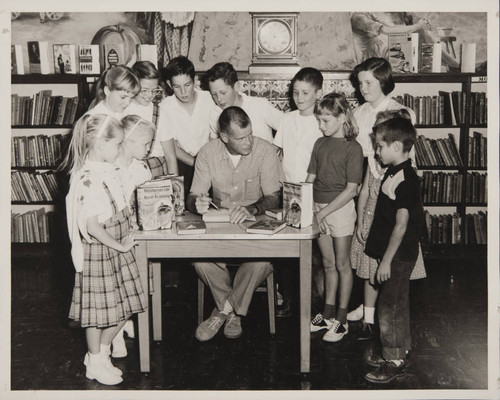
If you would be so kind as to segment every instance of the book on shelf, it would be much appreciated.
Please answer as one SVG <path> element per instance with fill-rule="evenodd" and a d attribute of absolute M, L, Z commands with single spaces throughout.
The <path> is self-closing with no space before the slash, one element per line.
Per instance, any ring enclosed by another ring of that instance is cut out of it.
<path fill-rule="evenodd" d="M 11 242 L 16 243 L 48 243 L 52 238 L 54 211 L 47 211 L 43 208 L 28 211 L 24 213 L 19 213 L 11 212 Z"/>
<path fill-rule="evenodd" d="M 313 200 L 313 184 L 304 182 L 300 183 L 284 182 L 283 185 L 283 210 L 284 220 L 287 221 L 288 225 L 298 228 L 303 228 L 312 225 L 313 221 L 313 209 L 314 205 Z"/>
<path fill-rule="evenodd" d="M 455 109 L 454 102 L 452 99 L 452 93 L 443 91 L 439 91 L 439 96 L 443 96 L 444 108 L 443 106 L 444 120 L 444 124 L 449 125 L 457 125 L 457 112 Z"/>
<path fill-rule="evenodd" d="M 49 51 L 48 42 L 44 41 L 27 41 L 28 51 L 29 65 L 31 74 L 50 74 Z"/>
<path fill-rule="evenodd" d="M 487 124 L 487 100 L 485 92 L 470 92 L 469 111 L 469 118 L 472 125 Z"/>
<path fill-rule="evenodd" d="M 175 217 L 174 205 L 172 200 L 173 192 L 172 182 L 170 178 L 160 178 L 148 181 L 143 184 L 138 186 L 136 191 L 137 201 L 137 210 L 138 224 L 141 230 L 146 230 L 171 229 L 173 220 Z"/>
<path fill-rule="evenodd" d="M 406 73 L 411 72 L 412 54 L 412 33 L 407 33 L 399 34 L 393 33 L 395 34 L 388 34 L 388 53 L 389 61 L 391 65 L 393 73 Z M 418 33 L 417 38 L 418 40 Z"/>
<path fill-rule="evenodd" d="M 24 75 L 25 71 L 24 70 L 24 62 L 22 50 L 22 46 L 20 45 L 11 45 L 11 74 L 15 74 Z"/>
<path fill-rule="evenodd" d="M 136 47 L 137 61 L 149 61 L 154 64 L 156 68 L 158 67 L 157 63 L 158 59 L 157 47 L 154 43 L 153 45 L 147 44 L 137 44 Z"/>
<path fill-rule="evenodd" d="M 480 212 L 473 214 L 467 214 L 465 220 L 466 227 L 465 232 L 465 244 L 487 244 L 487 212 Z"/>
<path fill-rule="evenodd" d="M 476 61 L 476 43 L 463 43 L 461 51 L 461 60 L 460 64 L 462 73 L 475 73 Z"/>
<path fill-rule="evenodd" d="M 79 74 L 100 74 L 100 62 L 99 45 L 80 45 L 78 50 L 79 54 Z"/>
<path fill-rule="evenodd" d="M 269 216 L 278 220 L 283 220 L 283 210 L 281 209 L 275 208 L 273 209 L 269 209 L 265 211 L 265 215 Z"/>
<path fill-rule="evenodd" d="M 124 44 L 120 43 L 107 43 L 102 45 L 103 51 L 104 69 L 106 69 L 113 65 L 126 64 L 125 59 Z"/>
<path fill-rule="evenodd" d="M 43 172 L 37 171 L 18 171 L 11 171 L 11 190 L 12 200 L 15 201 L 30 203 L 31 202 L 53 202 L 58 195 L 58 185 L 53 171 L 47 171 Z"/>
<path fill-rule="evenodd" d="M 425 214 L 425 218 L 429 243 L 434 245 L 443 244 L 461 244 L 461 216 L 457 213 L 441 215 L 432 215 L 426 209 Z"/>
<path fill-rule="evenodd" d="M 443 166 L 458 167 L 463 165 L 460 155 L 456 146 L 454 134 L 449 133 L 447 138 L 431 139 L 421 135 L 418 136 L 415 144 L 416 158 L 417 164 L 419 167 L 426 166 Z"/>
<path fill-rule="evenodd" d="M 418 73 L 437 73 L 441 72 L 442 56 L 442 43 L 422 43 L 420 46 L 420 51 L 419 64 Z"/>
<path fill-rule="evenodd" d="M 28 126 L 58 125 L 73 124 L 77 116 L 79 101 L 79 97 L 74 97 L 52 96 L 51 90 L 43 90 L 30 97 L 26 96 L 20 96 L 16 94 L 11 94 L 11 123 L 15 126 L 21 125 Z"/>
<path fill-rule="evenodd" d="M 77 74 L 77 53 L 76 46 L 72 44 L 53 44 L 54 70 L 55 74 Z"/>
<path fill-rule="evenodd" d="M 206 223 L 202 220 L 194 220 L 190 221 L 177 221 L 176 224 L 177 234 L 181 235 L 192 234 L 202 234 L 206 233 Z"/>
<path fill-rule="evenodd" d="M 269 235 L 274 234 L 286 227 L 286 222 L 278 220 L 272 219 L 260 219 L 260 220 L 247 227 L 246 230 L 247 233 L 261 234 L 265 234 Z"/>

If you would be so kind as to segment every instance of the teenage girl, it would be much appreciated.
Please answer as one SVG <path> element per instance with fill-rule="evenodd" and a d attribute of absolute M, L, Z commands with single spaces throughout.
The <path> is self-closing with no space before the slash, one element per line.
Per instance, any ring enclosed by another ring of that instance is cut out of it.
<path fill-rule="evenodd" d="M 361 145 L 355 140 L 358 133 L 358 129 L 349 106 L 343 95 L 335 93 L 329 93 L 315 107 L 315 113 L 320 129 L 324 136 L 315 142 L 308 170 L 307 182 L 313 182 L 313 194 L 315 205 L 315 214 L 320 232 L 318 243 L 321 253 L 325 277 L 325 304 L 322 312 L 317 314 L 311 322 L 311 332 L 328 329 L 327 333 L 323 336 L 323 341 L 336 342 L 342 339 L 348 331 L 346 316 L 353 280 L 349 255 L 356 217 L 355 205 L 353 199 L 357 194 L 357 190 L 362 178 L 363 156 Z M 337 290 L 340 298 L 337 304 Z"/>
<path fill-rule="evenodd" d="M 370 167 L 365 176 L 361 190 L 358 197 L 357 208 L 357 224 L 356 233 L 353 237 L 351 251 L 351 260 L 352 268 L 356 270 L 356 275 L 365 280 L 365 288 L 367 287 L 370 292 L 365 294 L 364 317 L 362 323 L 362 329 L 359 333 L 357 339 L 360 340 L 367 340 L 371 339 L 373 333 L 375 304 L 378 294 L 375 277 L 378 266 L 377 260 L 371 258 L 364 253 L 365 242 L 368 236 L 373 219 L 381 182 L 386 169 L 375 159 L 370 161 Z M 407 118 L 411 121 L 411 116 L 405 108 L 398 110 L 383 111 L 379 112 L 374 126 L 387 120 L 397 117 Z M 426 277 L 425 269 L 421 250 L 419 249 L 418 259 L 409 279 L 420 279 Z M 368 157 L 375 157 L 372 154 Z"/>
<path fill-rule="evenodd" d="M 139 80 L 131 69 L 124 65 L 116 65 L 109 68 L 103 72 L 96 86 L 96 96 L 89 108 L 86 114 L 100 114 L 111 115 L 119 120 L 124 116 L 124 112 L 130 104 L 132 98 L 138 94 L 140 90 L 140 85 Z"/>
<path fill-rule="evenodd" d="M 152 62 L 146 61 L 138 61 L 132 66 L 132 70 L 139 80 L 140 86 L 140 91 L 131 101 L 124 113 L 126 115 L 137 115 L 148 121 L 152 122 L 158 129 L 165 129 L 159 125 L 160 105 L 162 101 L 164 92 L 160 85 L 160 74 Z M 173 138 L 166 140 L 160 140 L 167 134 L 159 131 L 154 140 L 160 142 L 152 145 L 149 156 L 160 159 L 149 160 L 148 164 L 153 168 L 154 176 L 170 174 L 178 174 L 178 168 L 175 142 Z M 155 169 L 156 163 L 162 164 Z"/>
<path fill-rule="evenodd" d="M 70 169 L 70 188 L 66 201 L 68 228 L 72 246 L 71 253 L 74 266 L 76 270 L 75 283 L 69 317 L 78 322 L 85 329 L 88 351 L 84 358 L 86 369 L 86 377 L 107 385 L 119 384 L 122 380 L 122 371 L 111 364 L 110 357 L 110 345 L 112 340 L 132 314 L 144 311 L 148 305 L 141 284 L 133 249 L 136 244 L 130 234 L 129 210 L 117 168 L 114 164 L 124 135 L 121 123 L 110 115 L 95 114 L 97 115 L 85 115 L 76 123 L 68 152 L 62 166 Z"/>

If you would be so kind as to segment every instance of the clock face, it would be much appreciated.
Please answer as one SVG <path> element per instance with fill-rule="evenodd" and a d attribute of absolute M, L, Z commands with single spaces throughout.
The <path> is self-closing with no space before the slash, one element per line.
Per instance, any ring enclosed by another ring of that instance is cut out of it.
<path fill-rule="evenodd" d="M 258 34 L 258 38 L 259 44 L 264 51 L 270 54 L 280 54 L 285 52 L 290 47 L 292 40 L 292 33 L 288 25 L 283 21 L 275 19 L 271 19 L 264 22 L 260 27 Z"/>

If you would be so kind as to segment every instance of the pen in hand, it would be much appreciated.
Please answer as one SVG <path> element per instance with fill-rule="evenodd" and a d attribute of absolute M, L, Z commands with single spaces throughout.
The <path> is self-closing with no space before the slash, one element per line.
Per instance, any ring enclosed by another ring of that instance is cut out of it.
<path fill-rule="evenodd" d="M 212 202 L 214 201 L 210 201 L 210 203 L 209 204 L 213 206 L 216 210 L 219 210 L 218 206 L 217 206 Z M 202 194 L 202 197 L 208 197 L 208 194 Z"/>

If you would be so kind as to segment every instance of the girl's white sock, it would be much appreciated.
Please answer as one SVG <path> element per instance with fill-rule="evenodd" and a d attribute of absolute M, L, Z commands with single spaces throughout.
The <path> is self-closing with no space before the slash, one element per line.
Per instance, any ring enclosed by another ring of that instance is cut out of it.
<path fill-rule="evenodd" d="M 368 307 L 364 306 L 364 319 L 366 323 L 374 324 L 375 323 L 374 319 L 375 315 L 375 307 Z"/>

